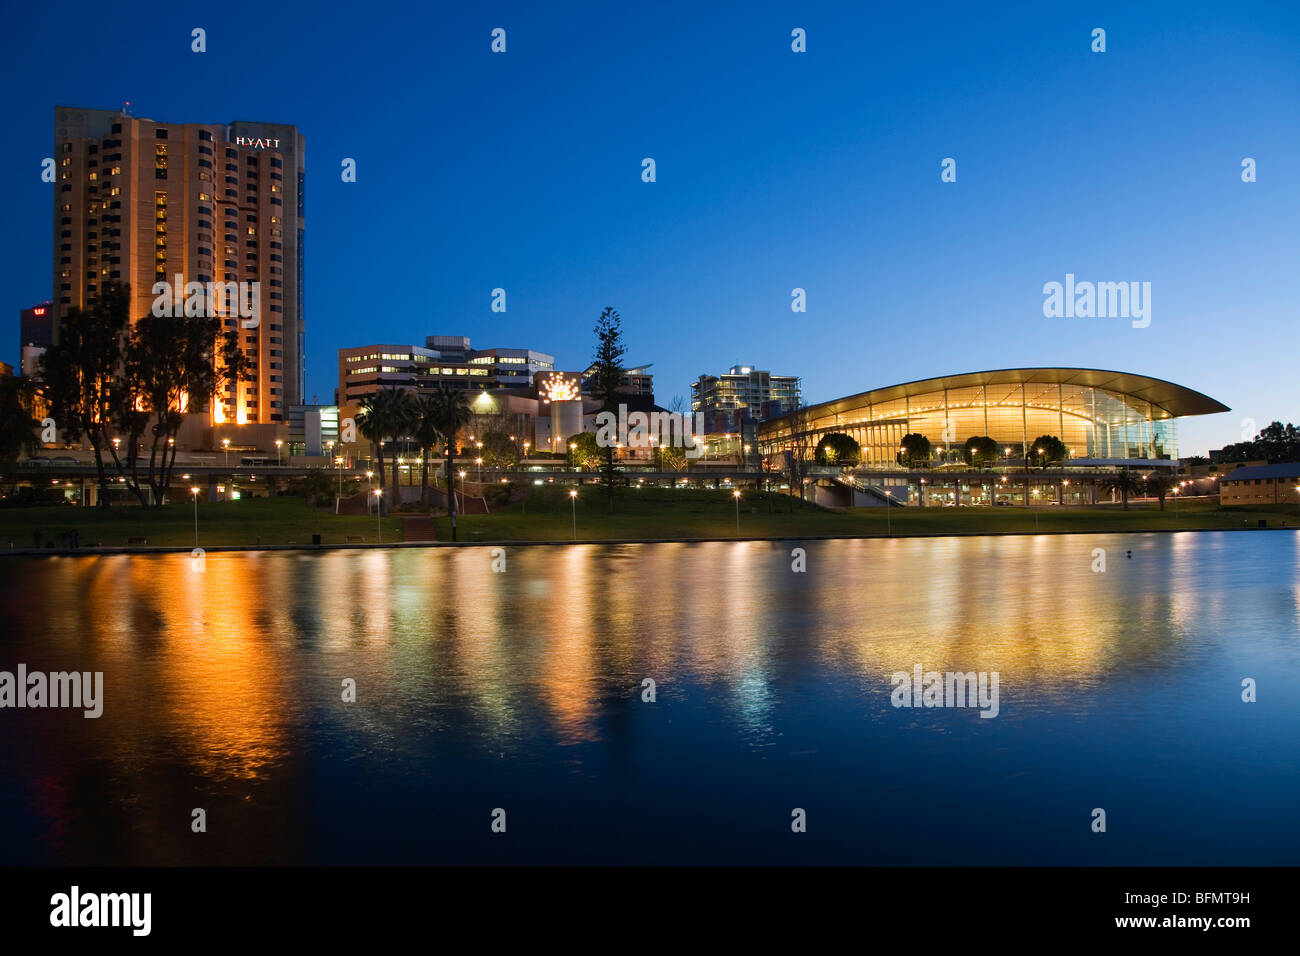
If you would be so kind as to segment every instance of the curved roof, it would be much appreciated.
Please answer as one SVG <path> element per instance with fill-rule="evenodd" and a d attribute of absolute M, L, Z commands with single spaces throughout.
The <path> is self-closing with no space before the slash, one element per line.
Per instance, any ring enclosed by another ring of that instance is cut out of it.
<path fill-rule="evenodd" d="M 818 416 L 851 412 L 863 406 L 950 389 L 987 385 L 1018 384 L 1064 384 L 1099 388 L 1129 396 L 1163 410 L 1172 417 L 1208 414 L 1230 411 L 1229 407 L 1204 394 L 1174 383 L 1147 376 L 1117 371 L 1077 368 L 1050 367 L 993 370 L 936 377 L 871 390 L 809 406 L 801 411 Z M 781 421 L 786 415 L 767 420 L 766 424 Z"/>

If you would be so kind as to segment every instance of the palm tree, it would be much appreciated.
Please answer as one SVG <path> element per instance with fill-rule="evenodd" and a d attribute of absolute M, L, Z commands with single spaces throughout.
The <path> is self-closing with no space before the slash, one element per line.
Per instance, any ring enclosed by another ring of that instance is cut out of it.
<path fill-rule="evenodd" d="M 390 393 L 389 423 L 394 452 L 392 460 L 393 483 L 394 487 L 393 494 L 395 503 L 400 504 L 399 459 L 396 451 L 400 440 L 411 434 L 415 421 L 415 403 L 411 394 L 405 390 L 395 388 L 386 390 Z"/>
<path fill-rule="evenodd" d="M 394 388 L 387 388 L 363 397 L 357 420 L 358 426 L 364 436 L 370 440 L 375 451 L 376 469 L 379 480 L 380 502 L 380 514 L 386 514 L 387 499 L 385 493 L 384 440 L 391 437 L 399 429 L 400 406 L 405 394 Z M 394 482 L 395 486 L 397 466 L 394 460 Z"/>
<path fill-rule="evenodd" d="M 439 435 L 438 422 L 438 413 L 439 405 L 434 395 L 419 395 L 415 400 L 415 420 L 413 434 L 419 446 L 421 459 L 421 504 L 427 508 L 429 502 L 429 453 L 437 441 Z"/>
<path fill-rule="evenodd" d="M 1130 472 L 1126 465 L 1122 471 L 1100 479 L 1097 484 L 1101 490 L 1108 492 L 1118 492 L 1122 495 L 1123 510 L 1129 510 L 1129 495 L 1138 495 L 1141 491 L 1141 483 L 1137 477 Z"/>
<path fill-rule="evenodd" d="M 452 528 L 452 541 L 457 539 L 456 524 L 454 462 L 455 444 L 457 433 L 470 419 L 472 414 L 464 392 L 458 389 L 444 387 L 429 397 L 435 407 L 433 418 L 437 432 L 445 444 L 445 464 L 448 483 L 447 499 Z"/>

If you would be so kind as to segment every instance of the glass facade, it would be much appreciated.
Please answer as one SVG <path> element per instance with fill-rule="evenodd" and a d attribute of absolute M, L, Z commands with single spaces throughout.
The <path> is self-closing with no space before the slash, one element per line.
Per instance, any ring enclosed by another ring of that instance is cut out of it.
<path fill-rule="evenodd" d="M 1053 435 L 1065 442 L 1071 458 L 1136 459 L 1168 459 L 1177 457 L 1176 418 L 1167 408 L 1146 398 L 1110 388 L 1048 380 L 1034 380 L 1034 370 L 1027 370 L 1019 380 L 944 387 L 941 379 L 884 389 L 803 409 L 760 426 L 759 442 L 764 455 L 807 445 L 793 436 L 804 435 L 814 443 L 823 435 L 833 432 L 847 433 L 862 446 L 862 467 L 895 467 L 903 436 L 920 432 L 930 440 L 935 462 L 959 461 L 963 444 L 971 437 L 988 436 L 1000 444 L 1004 458 L 1023 458 L 1025 446 L 1043 435 Z M 1002 380 L 1015 373 L 998 373 Z"/>

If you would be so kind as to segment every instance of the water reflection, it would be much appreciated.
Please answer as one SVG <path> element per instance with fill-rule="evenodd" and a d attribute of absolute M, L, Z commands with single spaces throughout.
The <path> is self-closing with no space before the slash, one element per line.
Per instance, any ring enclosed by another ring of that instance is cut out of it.
<path fill-rule="evenodd" d="M 212 859 L 287 861 L 311 856 L 309 826 L 290 823 L 313 800 L 379 801 L 385 788 L 411 786 L 419 799 L 448 800 L 484 775 L 561 773 L 599 781 L 611 762 L 632 776 L 651 772 L 660 751 L 676 748 L 702 763 L 770 752 L 781 759 L 836 749 L 853 721 L 924 730 L 923 714 L 899 715 L 888 707 L 889 674 L 913 669 L 1000 672 L 1003 701 L 999 726 L 1029 727 L 1042 716 L 1097 720 L 1115 687 L 1140 674 L 1194 688 L 1222 678 L 1205 670 L 1231 653 L 1223 638 L 1248 626 L 1284 644 L 1251 649 L 1274 668 L 1295 671 L 1300 541 L 1295 535 L 1177 534 L 807 542 L 805 571 L 795 570 L 791 545 L 761 542 L 510 548 L 499 572 L 491 548 L 208 555 L 200 573 L 188 555 L 8 561 L 0 610 L 5 668 L 103 670 L 107 704 L 99 722 L 53 711 L 0 713 L 20 733 L 4 735 L 3 806 L 33 825 L 27 860 L 190 862 L 183 824 L 189 807 L 209 804 L 244 821 Z M 661 711 L 641 707 L 641 681 L 654 678 Z M 974 741 L 971 724 L 949 723 L 933 732 Z M 346 677 L 357 683 L 356 705 L 340 698 Z M 647 723 L 651 714 L 670 714 L 676 725 Z M 886 753 L 897 741 L 882 735 L 875 746 Z M 268 810 L 253 822 L 241 804 Z M 1097 572 L 1097 548 L 1105 551 L 1106 571 Z"/>

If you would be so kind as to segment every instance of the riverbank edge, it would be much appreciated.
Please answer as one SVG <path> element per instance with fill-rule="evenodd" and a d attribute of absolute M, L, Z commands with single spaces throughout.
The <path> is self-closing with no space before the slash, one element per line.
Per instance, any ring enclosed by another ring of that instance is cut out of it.
<path fill-rule="evenodd" d="M 229 545 L 197 546 L 204 553 L 243 552 L 315 552 L 353 550 L 460 548 L 467 547 L 499 547 L 648 544 L 679 543 L 794 542 L 832 540 L 896 540 L 922 538 L 956 538 L 1061 535 L 1122 534 L 1130 535 L 1191 533 L 1296 532 L 1296 527 L 1273 527 L 1118 529 L 1019 531 L 922 532 L 895 534 L 846 534 L 755 536 L 585 539 L 576 541 L 569 539 L 536 540 L 448 541 L 282 545 Z M 195 548 L 190 546 L 122 546 L 72 549 L 39 549 L 17 548 L 0 550 L 0 557 L 88 557 L 108 555 L 192 554 Z"/>

